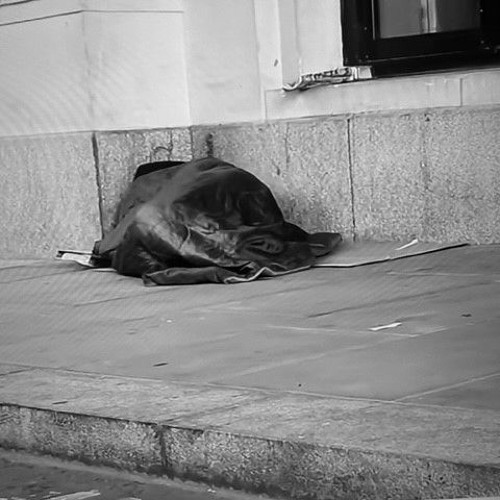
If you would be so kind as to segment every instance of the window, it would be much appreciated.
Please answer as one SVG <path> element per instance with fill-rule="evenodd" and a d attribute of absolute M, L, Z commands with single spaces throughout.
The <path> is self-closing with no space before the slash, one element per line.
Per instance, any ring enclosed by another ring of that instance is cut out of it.
<path fill-rule="evenodd" d="M 370 65 L 375 76 L 424 71 L 462 66 L 500 62 L 500 0 L 342 0 L 342 16 L 345 66 Z"/>

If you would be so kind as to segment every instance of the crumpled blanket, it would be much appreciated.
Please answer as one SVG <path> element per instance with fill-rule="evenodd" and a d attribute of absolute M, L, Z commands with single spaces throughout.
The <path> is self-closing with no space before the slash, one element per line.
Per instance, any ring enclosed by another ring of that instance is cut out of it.
<path fill-rule="evenodd" d="M 172 285 L 208 282 L 235 283 L 300 271 L 311 267 L 316 257 L 330 253 L 341 240 L 339 233 L 320 233 L 310 234 L 297 226 L 284 220 L 283 215 L 269 188 L 252 174 L 233 165 L 215 158 L 205 158 L 186 163 L 172 162 L 154 162 L 140 166 L 132 183 L 119 204 L 114 227 L 104 238 L 95 244 L 92 259 L 93 265 L 113 267 L 120 274 L 142 278 L 145 285 Z"/>

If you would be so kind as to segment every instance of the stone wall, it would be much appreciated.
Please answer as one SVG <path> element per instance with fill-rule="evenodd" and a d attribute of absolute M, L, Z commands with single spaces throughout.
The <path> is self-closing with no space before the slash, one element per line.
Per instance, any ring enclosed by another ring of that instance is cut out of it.
<path fill-rule="evenodd" d="M 188 161 L 192 159 L 191 142 L 191 134 L 189 128 L 178 128 L 174 129 L 162 129 L 145 131 L 101 132 L 94 134 L 97 168 L 98 175 L 103 232 L 107 232 L 111 228 L 115 211 L 121 195 L 131 181 L 138 165 L 151 161 L 168 160 Z"/>
<path fill-rule="evenodd" d="M 57 248 L 88 248 L 100 234 L 99 204 L 91 133 L 11 138 L 0 138 L 0 258 L 46 256 L 54 256 Z"/>
<path fill-rule="evenodd" d="M 446 109 L 427 112 L 363 116 L 355 117 L 352 121 L 353 202 L 355 218 L 355 232 L 361 237 L 381 239 L 396 239 L 413 236 L 425 241 L 488 243 L 500 242 L 500 108 L 457 109 Z"/>
<path fill-rule="evenodd" d="M 340 231 L 348 238 L 367 238 L 381 240 L 404 240 L 415 237 L 423 241 L 500 243 L 500 108 L 491 106 L 364 114 L 245 124 L 150 130 L 67 134 L 0 139 L 1 230 L 0 257 L 29 256 L 53 256 L 58 248 L 90 249 L 94 241 L 110 228 L 115 207 L 138 165 L 151 160 L 189 160 L 209 153 L 249 170 L 270 186 L 288 219 L 311 231 L 326 230 Z"/>
<path fill-rule="evenodd" d="M 500 243 L 500 107 L 471 107 L 350 115 L 302 120 L 278 121 L 273 123 L 194 128 L 193 133 L 193 150 L 196 157 L 206 153 L 206 136 L 210 137 L 214 155 L 234 163 L 256 174 L 273 189 L 288 218 L 311 230 L 334 230 L 343 232 L 345 236 L 379 240 L 403 240 L 416 237 L 422 241 Z"/>
<path fill-rule="evenodd" d="M 193 146 L 194 156 L 203 156 L 206 152 L 205 146 L 207 134 L 212 138 L 214 155 L 252 172 L 270 187 L 283 211 L 286 218 L 309 230 L 327 230 L 334 229 L 352 237 L 353 225 L 353 216 L 351 198 L 351 184 L 348 129 L 348 120 L 344 118 L 321 119 L 277 122 L 259 125 L 247 125 L 198 128 L 193 131 Z"/>
<path fill-rule="evenodd" d="M 114 211 L 125 188 L 132 179 L 137 165 L 148 161 L 170 159 L 191 160 L 191 132 L 186 128 L 156 130 L 42 135 L 11 138 L 0 138 L 0 226 L 0 258 L 29 257 L 54 257 L 58 249 L 91 250 L 95 240 L 110 228 Z"/>

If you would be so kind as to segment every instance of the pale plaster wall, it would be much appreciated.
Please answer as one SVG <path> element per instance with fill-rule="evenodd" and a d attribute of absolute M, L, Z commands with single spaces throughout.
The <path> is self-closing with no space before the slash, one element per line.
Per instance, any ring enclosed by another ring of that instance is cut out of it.
<path fill-rule="evenodd" d="M 24 3 L 0 2 L 0 135 L 5 136 L 96 130 L 130 129 L 188 125 L 190 121 L 187 83 L 182 0 L 38 0 Z"/>
<path fill-rule="evenodd" d="M 151 128 L 186 126 L 190 121 L 182 12 L 119 12 L 91 11 L 83 13 L 84 33 L 88 73 L 88 79 L 93 128 L 99 130 Z"/>
<path fill-rule="evenodd" d="M 191 117 L 193 123 L 229 122 L 243 120 L 249 121 L 262 119 L 260 81 L 257 51 L 254 5 L 252 0 L 185 0 L 186 45 Z"/>
<path fill-rule="evenodd" d="M 450 71 L 416 76 L 405 76 L 324 86 L 301 92 L 285 92 L 283 86 L 294 82 L 303 74 L 323 71 L 344 66 L 340 12 L 340 0 L 242 0 L 237 2 L 229 0 L 186 0 L 186 15 L 187 61 L 192 125 L 251 122 L 366 112 L 500 104 L 500 69 Z"/>
<path fill-rule="evenodd" d="M 277 28 L 277 21 L 279 17 L 279 11 L 278 0 L 254 0 L 255 16 L 255 24 L 257 44 L 257 52 L 259 71 L 262 115 L 265 116 L 265 110 L 264 106 L 265 98 L 265 89 L 270 88 L 280 88 L 284 80 L 283 75 L 283 62 L 279 56 L 281 49 L 281 39 L 279 30 Z"/>
<path fill-rule="evenodd" d="M 272 91 L 282 92 L 283 85 L 295 82 L 301 74 L 328 70 L 342 65 L 342 49 L 340 15 L 340 0 L 233 0 L 185 0 L 186 20 L 187 60 L 192 124 L 226 123 L 250 121 L 262 121 L 269 118 L 267 92 Z"/>
<path fill-rule="evenodd" d="M 340 0 L 296 0 L 298 46 L 300 57 L 300 73 L 303 74 L 319 72 L 343 66 L 342 39 L 340 12 Z"/>
<path fill-rule="evenodd" d="M 19 2 L 0 0 L 0 137 L 75 131 L 148 129 L 206 124 L 249 122 L 366 112 L 500 103 L 500 70 L 462 71 L 332 85 L 301 92 L 285 92 L 282 85 L 293 83 L 302 74 L 327 70 L 343 65 L 339 0 L 36 0 Z"/>
<path fill-rule="evenodd" d="M 63 17 L 46 18 L 42 21 L 24 22 L 0 26 L 0 136 L 10 136 L 34 134 L 38 133 L 80 130 L 89 130 L 92 125 L 87 68 L 85 50 L 82 40 L 83 26 L 82 17 L 78 15 L 67 15 Z"/>

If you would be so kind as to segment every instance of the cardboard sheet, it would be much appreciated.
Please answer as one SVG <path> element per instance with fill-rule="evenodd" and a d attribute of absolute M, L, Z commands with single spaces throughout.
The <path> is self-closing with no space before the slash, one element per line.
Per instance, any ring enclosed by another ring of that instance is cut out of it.
<path fill-rule="evenodd" d="M 343 242 L 330 254 L 323 257 L 317 258 L 313 267 L 331 267 L 346 268 L 367 265 L 424 254 L 468 245 L 465 243 L 429 243 L 413 240 L 407 243 L 397 242 L 376 242 L 372 241 L 350 242 Z M 74 261 L 85 267 L 94 268 L 96 267 L 90 262 L 91 252 L 68 250 L 60 250 L 57 255 L 57 259 Z M 110 268 L 95 268 L 98 270 L 110 270 Z"/>
<path fill-rule="evenodd" d="M 375 242 L 371 241 L 351 242 L 342 242 L 331 254 L 317 259 L 313 267 L 337 267 L 348 268 L 377 263 L 419 255 L 443 250 L 467 245 L 467 243 L 425 243 L 415 239 L 407 243 L 397 242 Z"/>

